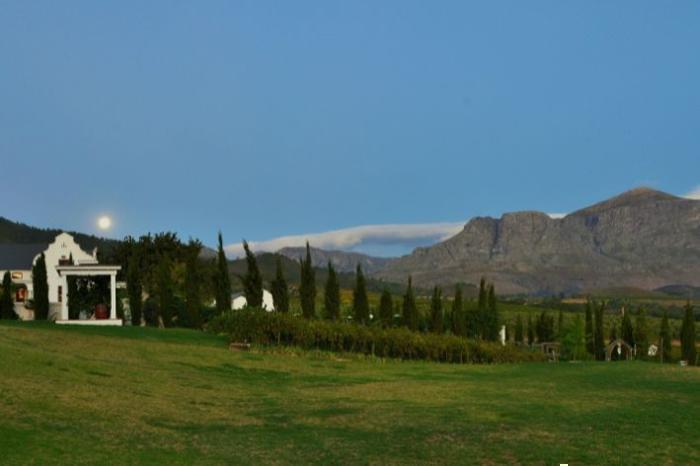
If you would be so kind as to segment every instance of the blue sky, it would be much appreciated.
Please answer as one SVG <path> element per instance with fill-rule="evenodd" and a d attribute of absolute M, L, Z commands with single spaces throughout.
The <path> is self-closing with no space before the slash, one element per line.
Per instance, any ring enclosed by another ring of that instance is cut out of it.
<path fill-rule="evenodd" d="M 96 232 L 95 219 L 104 212 L 114 217 L 113 237 L 168 229 L 213 244 L 219 228 L 229 243 L 245 238 L 255 241 L 383 224 L 399 225 L 384 235 L 369 234 L 338 246 L 383 254 L 405 253 L 412 246 L 442 238 L 444 228 L 415 235 L 401 235 L 401 224 L 461 223 L 472 217 L 525 209 L 564 213 L 639 185 L 649 185 L 681 196 L 700 186 L 700 1 L 602 1 L 365 1 L 269 2 L 258 0 L 214 2 L 80 2 L 4 1 L 0 3 L 0 215 L 31 224 Z"/>

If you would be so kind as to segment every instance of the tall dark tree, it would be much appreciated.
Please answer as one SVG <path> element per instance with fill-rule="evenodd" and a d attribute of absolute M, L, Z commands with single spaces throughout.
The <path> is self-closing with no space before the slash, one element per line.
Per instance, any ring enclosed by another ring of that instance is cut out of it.
<path fill-rule="evenodd" d="M 635 327 L 634 331 L 635 337 L 635 342 L 637 346 L 638 350 L 638 354 L 645 355 L 648 350 L 649 343 L 648 334 L 648 327 L 646 319 L 646 315 L 645 311 L 642 307 L 638 312 L 635 321 Z"/>
<path fill-rule="evenodd" d="M 289 309 L 289 295 L 287 283 L 284 276 L 281 259 L 281 255 L 276 255 L 276 271 L 275 278 L 271 285 L 271 291 L 273 298 L 274 307 L 277 312 L 287 313 Z"/>
<path fill-rule="evenodd" d="M 306 257 L 301 260 L 300 271 L 300 288 L 299 286 L 300 301 L 303 317 L 309 319 L 315 318 L 316 314 L 315 307 L 316 292 L 315 271 L 313 267 L 311 256 L 309 243 L 307 241 L 306 246 Z"/>
<path fill-rule="evenodd" d="M 518 343 L 522 344 L 524 341 L 524 331 L 522 318 L 520 314 L 518 314 L 516 318 L 515 331 L 515 342 Z"/>
<path fill-rule="evenodd" d="M 202 272 L 200 267 L 199 256 L 203 245 L 198 240 L 191 240 L 187 246 L 187 253 L 185 265 L 185 303 L 188 320 L 188 326 L 194 328 L 201 328 L 202 324 L 201 319 L 201 310 L 202 304 L 201 291 L 201 276 Z"/>
<path fill-rule="evenodd" d="M 431 302 L 431 309 L 430 330 L 434 333 L 442 333 L 444 329 L 443 328 L 443 312 L 442 303 L 441 290 L 438 286 L 434 286 Z"/>
<path fill-rule="evenodd" d="M 218 238 L 217 265 L 215 297 L 216 301 L 216 309 L 218 313 L 222 313 L 231 309 L 231 283 L 227 259 L 223 247 L 222 235 L 219 231 Z"/>
<path fill-rule="evenodd" d="M 478 307 L 480 311 L 486 309 L 487 303 L 487 293 L 486 282 L 483 276 L 480 280 L 478 298 Z"/>
<path fill-rule="evenodd" d="M 385 328 L 391 327 L 393 319 L 394 306 L 391 294 L 387 288 L 384 288 L 381 295 L 379 309 L 379 317 L 382 327 Z"/>
<path fill-rule="evenodd" d="M 143 307 L 143 271 L 141 265 L 142 262 L 140 253 L 141 249 L 139 245 L 133 244 L 129 253 L 127 269 L 127 293 L 129 301 L 129 306 L 131 318 L 131 322 L 133 326 L 140 326 L 142 321 Z"/>
<path fill-rule="evenodd" d="M 681 328 L 681 355 L 682 359 L 687 361 L 689 365 L 696 365 L 696 339 L 695 318 L 693 308 L 689 301 L 684 308 L 684 316 Z"/>
<path fill-rule="evenodd" d="M 262 308 L 263 302 L 263 281 L 255 256 L 251 251 L 247 242 L 248 241 L 243 240 L 243 247 L 245 252 L 247 268 L 247 272 L 242 278 L 242 283 L 244 292 L 246 299 L 247 306 L 255 308 Z"/>
<path fill-rule="evenodd" d="M 45 255 L 42 253 L 37 259 L 32 269 L 32 273 L 34 300 L 34 315 L 36 320 L 45 320 L 48 318 L 49 308 L 49 293 Z"/>
<path fill-rule="evenodd" d="M 632 347 L 636 346 L 636 342 L 634 334 L 634 329 L 631 318 L 628 312 L 623 308 L 623 314 L 621 324 L 621 338 L 628 344 Z"/>
<path fill-rule="evenodd" d="M 527 324 L 528 342 L 529 345 L 533 345 L 535 338 L 535 334 L 532 321 L 531 316 L 532 315 L 528 314 Z"/>
<path fill-rule="evenodd" d="M 158 265 L 157 288 L 157 299 L 158 311 L 164 327 L 168 327 L 172 326 L 172 320 L 174 308 L 174 298 L 173 283 L 170 258 L 165 257 L 161 257 Z"/>
<path fill-rule="evenodd" d="M 598 306 L 594 305 L 595 309 L 594 320 L 594 336 L 595 356 L 597 360 L 605 360 L 605 352 L 604 329 L 604 315 L 605 303 L 601 302 Z"/>
<path fill-rule="evenodd" d="M 369 316 L 370 312 L 365 280 L 360 263 L 356 268 L 356 284 L 353 293 L 353 303 L 352 307 L 353 313 L 353 319 L 356 323 L 365 324 L 369 322 Z"/>
<path fill-rule="evenodd" d="M 456 285 L 455 290 L 455 294 L 452 306 L 452 313 L 451 322 L 453 334 L 460 336 L 466 336 L 467 332 L 466 325 L 466 317 L 464 314 L 464 307 L 463 302 L 462 289 L 460 285 Z"/>
<path fill-rule="evenodd" d="M 16 318 L 12 296 L 12 280 L 10 272 L 6 271 L 3 276 L 2 285 L 2 293 L 0 296 L 0 318 L 3 319 L 12 320 Z"/>
<path fill-rule="evenodd" d="M 402 309 L 404 325 L 411 330 L 418 330 L 418 313 L 415 300 L 414 292 L 412 286 L 412 279 L 409 275 L 406 291 L 403 300 L 403 309 Z"/>
<path fill-rule="evenodd" d="M 324 292 L 324 311 L 326 319 L 333 320 L 338 320 L 340 316 L 340 287 L 336 272 L 330 261 L 328 263 L 328 275 Z"/>
<path fill-rule="evenodd" d="M 590 300 L 587 300 L 585 308 L 585 335 L 586 349 L 589 354 L 593 356 L 595 353 L 594 326 L 593 323 L 593 313 L 591 308 L 591 304 Z"/>
<path fill-rule="evenodd" d="M 564 334 L 564 320 L 563 311 L 560 309 L 558 313 L 557 335 L 557 340 L 561 342 L 562 338 Z"/>
<path fill-rule="evenodd" d="M 488 286 L 487 306 L 485 332 L 484 338 L 491 341 L 498 341 L 500 329 L 500 318 L 498 313 L 496 296 L 495 293 L 495 288 L 493 284 Z"/>
<path fill-rule="evenodd" d="M 660 349 L 662 353 L 662 358 L 665 360 L 669 360 L 671 356 L 672 342 L 672 337 L 669 324 L 668 315 L 667 311 L 664 310 L 660 327 L 659 340 L 660 338 Z"/>
<path fill-rule="evenodd" d="M 66 295 L 69 319 L 79 319 L 80 315 L 81 302 L 80 298 L 79 293 L 78 277 L 74 276 L 69 276 L 66 278 L 67 290 Z"/>

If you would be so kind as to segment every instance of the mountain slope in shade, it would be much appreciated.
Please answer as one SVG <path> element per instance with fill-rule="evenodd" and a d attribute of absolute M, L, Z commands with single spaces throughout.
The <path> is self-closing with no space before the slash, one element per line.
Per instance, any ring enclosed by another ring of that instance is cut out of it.
<path fill-rule="evenodd" d="M 313 264 L 317 267 L 325 267 L 330 260 L 336 270 L 340 272 L 354 272 L 359 263 L 362 267 L 363 271 L 370 273 L 376 272 L 384 268 L 391 259 L 375 257 L 355 252 L 336 251 L 332 250 L 330 251 L 311 247 L 310 250 Z M 279 250 L 277 253 L 294 260 L 298 260 L 301 257 L 305 257 L 306 251 L 305 247 L 286 247 Z"/>
<path fill-rule="evenodd" d="M 568 215 L 560 219 L 553 219 L 541 212 L 520 212 L 504 214 L 501 218 L 480 217 L 470 220 L 459 234 L 431 247 L 417 249 L 411 254 L 389 262 L 376 276 L 396 282 L 411 274 L 418 285 L 427 286 L 436 284 L 447 285 L 457 282 L 477 283 L 482 275 L 493 281 L 501 292 L 548 294 L 618 286 L 626 286 L 653 289 L 672 284 L 700 285 L 700 201 L 681 198 L 647 188 L 638 188 Z"/>
<path fill-rule="evenodd" d="M 12 221 L 0 216 L 0 244 L 18 244 L 41 243 L 47 244 L 54 241 L 55 237 L 64 231 L 59 229 L 45 229 L 33 227 L 22 223 Z M 68 232 L 84 250 L 89 251 L 96 247 L 102 252 L 105 252 L 116 245 L 118 241 L 75 232 Z"/>

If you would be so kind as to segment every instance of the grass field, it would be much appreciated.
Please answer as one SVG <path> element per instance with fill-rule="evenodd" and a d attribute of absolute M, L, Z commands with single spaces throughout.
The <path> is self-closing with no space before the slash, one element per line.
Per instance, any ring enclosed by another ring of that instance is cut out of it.
<path fill-rule="evenodd" d="M 223 339 L 195 331 L 136 328 L 61 328 L 50 324 L 0 323 L 0 461 L 4 464 L 560 464 L 700 464 L 700 369 L 645 363 L 608 363 L 469 366 L 362 359 L 342 355 L 258 352 L 230 353 Z"/>

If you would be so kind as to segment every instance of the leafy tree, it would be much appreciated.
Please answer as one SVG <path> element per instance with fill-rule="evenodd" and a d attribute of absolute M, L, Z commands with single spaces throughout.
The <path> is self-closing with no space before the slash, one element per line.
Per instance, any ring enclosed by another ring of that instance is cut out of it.
<path fill-rule="evenodd" d="M 247 270 L 246 274 L 242 277 L 242 283 L 247 305 L 254 308 L 262 308 L 263 302 L 263 281 L 255 256 L 251 251 L 247 242 L 248 241 L 243 240 L 243 246 L 246 256 Z"/>
<path fill-rule="evenodd" d="M 571 360 L 576 360 L 585 359 L 587 356 L 584 325 L 579 314 L 577 314 L 568 326 L 563 328 L 560 332 L 560 337 L 562 345 L 562 352 L 565 357 Z"/>
<path fill-rule="evenodd" d="M 597 360 L 605 360 L 605 352 L 604 329 L 604 314 L 605 304 L 603 301 L 599 306 L 595 306 L 594 333 L 595 356 Z"/>
<path fill-rule="evenodd" d="M 338 320 L 340 316 L 340 287 L 336 272 L 330 260 L 328 263 L 328 275 L 325 287 L 325 294 L 324 292 L 325 304 L 324 309 L 326 318 L 330 320 Z"/>
<path fill-rule="evenodd" d="M 5 319 L 12 320 L 17 318 L 16 314 L 14 310 L 14 305 L 12 297 L 12 280 L 10 272 L 6 271 L 3 276 L 2 285 L 2 293 L 0 296 L 0 319 Z"/>
<path fill-rule="evenodd" d="M 540 343 L 553 341 L 554 337 L 554 318 L 547 313 L 548 312 L 543 311 L 538 318 L 536 324 L 536 329 L 537 339 Z"/>
<path fill-rule="evenodd" d="M 596 350 L 594 337 L 593 320 L 593 313 L 591 308 L 591 304 L 590 300 L 587 300 L 585 308 L 585 332 L 586 348 L 588 352 L 592 356 L 596 354 Z"/>
<path fill-rule="evenodd" d="M 315 275 L 315 271 L 312 264 L 309 242 L 306 242 L 306 258 L 301 260 L 300 271 L 301 278 L 299 290 L 300 301 L 303 317 L 309 319 L 316 317 L 315 306 L 316 290 Z"/>
<path fill-rule="evenodd" d="M 32 269 L 32 273 L 34 300 L 34 314 L 36 320 L 45 320 L 48 318 L 49 308 L 49 291 L 48 286 L 46 262 L 44 252 L 37 259 Z"/>
<path fill-rule="evenodd" d="M 393 313 L 394 307 L 392 298 L 391 294 L 387 288 L 384 288 L 381 295 L 379 309 L 379 317 L 383 328 L 387 328 L 391 326 L 393 318 Z"/>
<path fill-rule="evenodd" d="M 199 259 L 199 255 L 203 246 L 198 240 L 190 240 L 187 249 L 187 256 L 185 266 L 185 304 L 189 326 L 193 328 L 201 328 L 201 309 L 202 305 L 201 290 L 201 273 Z"/>
<path fill-rule="evenodd" d="M 455 335 L 462 336 L 466 336 L 467 332 L 466 325 L 466 317 L 464 313 L 462 291 L 460 284 L 455 286 L 455 294 L 452 306 L 452 331 Z"/>
<path fill-rule="evenodd" d="M 534 330 L 532 321 L 531 316 L 532 315 L 528 314 L 527 325 L 528 340 L 528 344 L 531 345 L 533 344 L 535 339 L 534 334 Z"/>
<path fill-rule="evenodd" d="M 223 247 L 222 235 L 219 231 L 218 238 L 217 265 L 216 284 L 215 294 L 216 304 L 216 309 L 218 313 L 222 313 L 231 309 L 231 284 L 228 266 L 228 262 Z"/>
<path fill-rule="evenodd" d="M 273 298 L 274 307 L 277 312 L 287 313 L 289 309 L 289 298 L 288 287 L 283 272 L 281 258 L 278 254 L 276 257 L 276 273 L 275 278 L 271 285 L 271 291 Z"/>
<path fill-rule="evenodd" d="M 442 304 L 441 289 L 437 286 L 435 286 L 433 292 L 431 302 L 431 313 L 430 330 L 435 333 L 443 333 L 443 313 Z"/>
<path fill-rule="evenodd" d="M 353 318 L 356 323 L 365 324 L 369 322 L 369 306 L 365 280 L 360 263 L 358 264 L 356 270 L 356 283 L 353 295 Z"/>
<path fill-rule="evenodd" d="M 563 311 L 560 309 L 558 313 L 557 337 L 561 342 L 564 332 L 564 320 Z"/>
<path fill-rule="evenodd" d="M 693 308 L 689 301 L 684 308 L 684 316 L 681 328 L 681 354 L 682 359 L 687 361 L 689 365 L 695 365 L 696 361 L 696 341 L 695 318 Z"/>
<path fill-rule="evenodd" d="M 412 286 L 412 279 L 409 275 L 406 292 L 403 299 L 403 317 L 404 325 L 411 330 L 418 330 L 418 314 L 415 301 L 415 298 Z"/>
<path fill-rule="evenodd" d="M 143 304 L 142 300 L 143 292 L 142 271 L 141 267 L 140 246 L 131 244 L 133 245 L 129 254 L 127 269 L 127 292 L 131 317 L 131 323 L 135 326 L 140 326 L 142 319 Z"/>
<path fill-rule="evenodd" d="M 635 337 L 635 342 L 638 348 L 639 354 L 644 355 L 647 353 L 649 345 L 648 334 L 648 327 L 646 319 L 646 313 L 644 309 L 640 308 L 636 317 L 635 322 L 635 327 L 634 331 Z"/>
<path fill-rule="evenodd" d="M 670 359 L 671 355 L 672 342 L 672 338 L 670 330 L 668 318 L 668 314 L 666 310 L 664 310 L 660 327 L 660 331 L 659 335 L 662 354 L 663 359 L 666 360 Z"/>
<path fill-rule="evenodd" d="M 483 310 L 486 308 L 487 302 L 487 291 L 486 286 L 485 279 L 483 276 L 480 280 L 479 290 L 478 297 L 478 306 L 479 310 Z"/>
<path fill-rule="evenodd" d="M 487 303 L 488 307 L 485 320 L 486 322 L 484 338 L 491 341 L 497 341 L 499 337 L 500 325 L 500 320 L 497 308 L 497 304 L 494 285 L 492 283 L 488 288 L 488 292 Z"/>
<path fill-rule="evenodd" d="M 626 313 L 623 307 L 623 313 L 621 325 L 621 336 L 624 341 L 632 347 L 634 347 L 636 344 L 634 333 L 634 328 L 628 311 Z"/>
<path fill-rule="evenodd" d="M 516 319 L 515 330 L 515 342 L 517 343 L 521 343 L 521 345 L 524 341 L 524 331 L 522 318 L 520 314 L 518 314 Z"/>
<path fill-rule="evenodd" d="M 157 294 L 157 302 L 159 315 L 162 320 L 163 326 L 168 327 L 172 326 L 172 322 L 174 303 L 174 295 L 173 291 L 171 267 L 170 259 L 166 257 L 162 257 L 159 263 L 158 269 Z"/>

